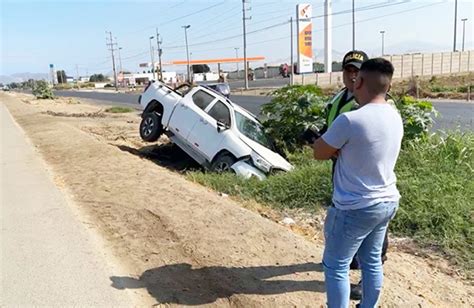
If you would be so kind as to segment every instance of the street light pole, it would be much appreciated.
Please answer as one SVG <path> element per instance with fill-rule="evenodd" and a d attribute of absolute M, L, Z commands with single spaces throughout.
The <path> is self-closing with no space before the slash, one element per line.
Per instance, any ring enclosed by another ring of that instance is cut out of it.
<path fill-rule="evenodd" d="M 237 78 L 238 80 L 239 76 L 239 64 L 238 59 L 236 62 Z M 238 52 L 239 48 L 237 46 L 235 49 L 234 47 L 236 54 L 236 58 L 237 60 L 238 58 Z"/>
<path fill-rule="evenodd" d="M 187 81 L 190 82 L 191 82 L 190 75 L 190 59 L 188 47 L 187 33 L 187 29 L 191 28 L 190 27 L 190 25 L 186 25 L 181 27 L 184 28 L 185 36 L 186 51 L 187 57 Z"/>
<path fill-rule="evenodd" d="M 159 61 L 159 72 L 158 79 L 161 81 L 163 79 L 162 68 L 162 63 L 161 59 L 162 55 L 162 50 L 160 44 L 161 46 L 162 42 L 160 39 L 160 35 L 158 32 L 158 28 L 156 28 L 156 33 L 157 45 Z"/>
<path fill-rule="evenodd" d="M 242 7 L 243 19 L 242 17 L 243 23 L 243 44 L 244 64 L 244 69 L 245 75 L 244 77 L 245 83 L 244 83 L 246 91 L 249 87 L 248 78 L 248 70 L 247 59 L 246 44 L 247 46 L 246 39 L 246 21 L 248 18 L 247 19 L 246 14 L 245 1 L 247 0 L 242 0 Z"/>
<path fill-rule="evenodd" d="M 352 49 L 355 50 L 355 0 L 352 0 Z"/>
<path fill-rule="evenodd" d="M 152 41 L 154 38 L 154 36 L 150 36 L 149 39 L 150 46 L 151 62 L 153 77 L 153 79 L 156 79 L 155 74 L 154 58 L 154 54 L 153 50 Z"/>
<path fill-rule="evenodd" d="M 380 32 L 382 36 L 381 35 L 382 41 L 382 54 L 380 55 L 384 56 L 384 37 L 385 31 L 384 30 L 380 31 Z"/>
<path fill-rule="evenodd" d="M 457 24 L 457 0 L 455 0 L 455 4 L 454 21 L 454 39 L 453 48 L 453 52 L 456 52 L 456 40 Z"/>
<path fill-rule="evenodd" d="M 467 18 L 464 18 L 460 20 L 463 22 L 463 31 L 462 46 L 462 52 L 464 52 L 465 40 L 465 23 L 468 19 Z"/>

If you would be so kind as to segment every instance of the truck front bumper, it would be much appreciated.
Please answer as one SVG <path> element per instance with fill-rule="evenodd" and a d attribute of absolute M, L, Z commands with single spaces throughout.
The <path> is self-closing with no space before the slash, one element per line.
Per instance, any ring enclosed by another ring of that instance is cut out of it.
<path fill-rule="evenodd" d="M 262 180 L 266 179 L 266 175 L 261 171 L 253 166 L 242 160 L 237 162 L 231 166 L 231 169 L 235 171 L 236 174 L 243 177 L 247 179 L 254 177 L 259 178 L 257 179 Z"/>

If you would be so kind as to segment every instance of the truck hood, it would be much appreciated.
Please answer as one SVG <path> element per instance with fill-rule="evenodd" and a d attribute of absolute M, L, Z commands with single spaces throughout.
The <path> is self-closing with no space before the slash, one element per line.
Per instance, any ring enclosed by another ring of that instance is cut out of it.
<path fill-rule="evenodd" d="M 286 171 L 291 171 L 294 167 L 285 159 L 277 153 L 254 141 L 240 133 L 240 139 L 259 155 L 271 164 L 273 168 L 280 169 Z"/>

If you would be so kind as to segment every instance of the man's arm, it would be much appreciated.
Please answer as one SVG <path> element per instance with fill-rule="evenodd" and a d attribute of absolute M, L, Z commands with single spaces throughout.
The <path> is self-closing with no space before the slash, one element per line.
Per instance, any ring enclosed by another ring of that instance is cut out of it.
<path fill-rule="evenodd" d="M 313 155 L 316 160 L 326 160 L 331 158 L 332 157 L 337 155 L 338 149 L 331 146 L 324 141 L 323 138 L 319 138 L 314 142 L 313 147 Z"/>
<path fill-rule="evenodd" d="M 338 151 L 346 144 L 349 139 L 351 134 L 350 123 L 346 115 L 342 114 L 337 117 L 326 133 L 316 140 L 313 145 L 313 155 L 315 159 L 320 160 L 326 160 L 338 155 Z"/>

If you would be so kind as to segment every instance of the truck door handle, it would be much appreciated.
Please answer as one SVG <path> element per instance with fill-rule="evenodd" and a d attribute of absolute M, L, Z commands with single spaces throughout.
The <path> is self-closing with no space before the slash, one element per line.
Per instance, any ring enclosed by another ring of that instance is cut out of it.
<path fill-rule="evenodd" d="M 200 121 L 201 122 L 205 125 L 209 124 L 208 123 L 207 121 L 201 118 Z"/>
<path fill-rule="evenodd" d="M 184 104 L 180 104 L 182 108 L 186 109 L 190 108 L 188 106 Z"/>

